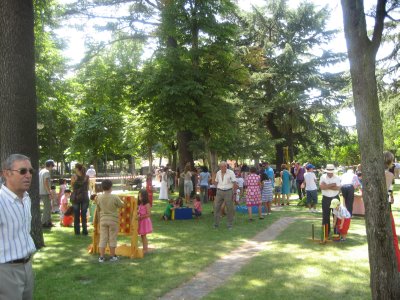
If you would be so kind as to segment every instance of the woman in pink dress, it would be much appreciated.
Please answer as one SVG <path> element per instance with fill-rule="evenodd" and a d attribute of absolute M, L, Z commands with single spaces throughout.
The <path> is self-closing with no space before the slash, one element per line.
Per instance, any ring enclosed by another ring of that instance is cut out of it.
<path fill-rule="evenodd" d="M 141 236 L 143 248 L 143 253 L 149 252 L 148 251 L 148 245 L 147 234 L 152 233 L 153 229 L 152 226 L 152 222 L 150 218 L 151 214 L 151 206 L 150 206 L 148 194 L 146 190 L 143 189 L 139 191 L 138 200 L 139 204 L 138 213 L 138 234 Z"/>
<path fill-rule="evenodd" d="M 261 198 L 261 185 L 260 176 L 256 174 L 256 170 L 255 166 L 250 168 L 250 173 L 247 177 L 245 183 L 247 187 L 246 192 L 246 205 L 248 209 L 249 221 L 253 221 L 252 216 L 252 210 L 253 206 L 258 206 L 258 209 L 259 219 L 264 219 L 264 217 L 262 217 Z"/>

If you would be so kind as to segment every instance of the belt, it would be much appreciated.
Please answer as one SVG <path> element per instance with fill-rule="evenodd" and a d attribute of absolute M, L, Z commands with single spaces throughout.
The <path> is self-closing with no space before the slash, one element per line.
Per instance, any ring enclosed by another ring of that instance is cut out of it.
<path fill-rule="evenodd" d="M 32 257 L 32 255 L 30 255 L 27 257 L 19 259 L 6 262 L 8 264 L 24 264 L 28 262 L 29 262 Z"/>
<path fill-rule="evenodd" d="M 229 191 L 233 189 L 231 188 L 229 189 L 219 189 L 217 190 L 224 191 Z"/>

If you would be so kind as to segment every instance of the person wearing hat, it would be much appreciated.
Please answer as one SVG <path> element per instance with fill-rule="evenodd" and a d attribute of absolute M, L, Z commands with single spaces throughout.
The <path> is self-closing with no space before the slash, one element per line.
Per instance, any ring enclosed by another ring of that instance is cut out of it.
<path fill-rule="evenodd" d="M 314 172 L 315 166 L 310 163 L 306 165 L 306 169 L 307 171 L 304 176 L 304 183 L 306 194 L 306 202 L 310 212 L 316 212 L 316 205 L 318 202 L 318 195 L 317 180 L 316 176 Z"/>
<path fill-rule="evenodd" d="M 95 194 L 96 194 L 95 188 L 96 184 L 96 172 L 93 165 L 90 165 L 89 169 L 87 170 L 86 175 L 87 176 L 89 177 L 89 191 L 90 195 Z"/>
<path fill-rule="evenodd" d="M 324 169 L 325 174 L 322 175 L 319 182 L 322 195 L 322 225 L 328 224 L 328 233 L 330 234 L 331 227 L 330 224 L 330 214 L 331 210 L 330 206 L 333 199 L 339 199 L 339 194 L 341 185 L 340 184 L 340 178 L 335 174 L 335 166 L 332 164 L 327 164 L 325 171 Z"/>
<path fill-rule="evenodd" d="M 43 203 L 43 212 L 41 220 L 42 226 L 46 228 L 52 227 L 53 225 L 51 221 L 51 202 L 52 204 L 51 179 L 50 173 L 55 165 L 53 160 L 47 160 L 45 163 L 45 167 L 40 170 L 39 175 L 39 193 L 40 199 Z"/>
<path fill-rule="evenodd" d="M 337 231 L 340 235 L 340 241 L 345 241 L 346 239 L 351 220 L 351 215 L 347 208 L 341 204 L 339 199 L 333 199 L 331 202 L 330 208 L 332 209 L 333 215 L 334 217 L 333 226 L 337 228 Z"/>

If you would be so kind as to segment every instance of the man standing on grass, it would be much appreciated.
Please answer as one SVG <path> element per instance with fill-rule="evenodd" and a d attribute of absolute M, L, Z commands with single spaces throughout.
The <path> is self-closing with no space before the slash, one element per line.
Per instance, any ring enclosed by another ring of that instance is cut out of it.
<path fill-rule="evenodd" d="M 214 211 L 214 226 L 216 229 L 219 225 L 221 214 L 221 207 L 224 201 L 227 209 L 227 213 L 228 229 L 232 229 L 234 215 L 233 190 L 237 190 L 236 178 L 235 173 L 231 170 L 227 168 L 227 164 L 225 161 L 221 161 L 219 165 L 220 169 L 217 173 L 214 182 L 214 184 L 217 188 Z"/>
<path fill-rule="evenodd" d="M 328 233 L 330 236 L 330 232 L 331 224 L 330 226 L 331 201 L 334 199 L 339 199 L 339 193 L 341 185 L 340 184 L 340 177 L 334 174 L 335 168 L 333 164 L 327 164 L 325 172 L 320 179 L 320 187 L 322 194 L 322 225 L 324 226 L 328 223 Z"/>
<path fill-rule="evenodd" d="M 39 189 L 40 199 L 43 203 L 43 212 L 41 221 L 42 221 L 42 227 L 49 228 L 53 226 L 51 220 L 51 206 L 52 198 L 51 200 L 52 195 L 51 190 L 51 178 L 50 173 L 55 165 L 53 160 L 47 160 L 44 168 L 40 170 L 39 175 Z"/>
<path fill-rule="evenodd" d="M 345 205 L 351 216 L 352 214 L 354 199 L 354 194 L 355 190 L 360 184 L 358 178 L 358 176 L 354 173 L 352 169 L 348 169 L 346 173 L 344 173 L 341 177 L 341 190 L 343 197 L 345 201 Z"/>
<path fill-rule="evenodd" d="M 96 192 L 96 172 L 93 165 L 90 165 L 89 169 L 87 170 L 86 174 L 89 178 L 89 189 L 90 195 L 95 194 Z M 125 169 L 124 171 L 126 172 Z M 122 171 L 121 172 L 122 174 Z"/>
<path fill-rule="evenodd" d="M 32 178 L 33 171 L 29 157 L 19 154 L 12 154 L 2 163 L 2 175 L 5 181 L 0 190 L 0 299 L 19 299 L 28 300 L 33 299 L 34 280 L 31 261 L 32 255 L 36 250 L 33 240 L 30 235 L 31 227 L 31 200 L 27 191 L 30 187 Z"/>

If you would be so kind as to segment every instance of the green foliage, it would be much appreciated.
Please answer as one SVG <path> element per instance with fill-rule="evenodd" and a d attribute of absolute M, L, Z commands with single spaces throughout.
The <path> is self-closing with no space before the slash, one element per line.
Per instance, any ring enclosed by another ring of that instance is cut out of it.
<path fill-rule="evenodd" d="M 36 87 L 36 93 L 38 100 L 38 125 L 39 129 L 38 134 L 39 141 L 40 159 L 42 163 L 49 158 L 59 161 L 64 161 L 66 149 L 70 146 L 69 142 L 73 133 L 74 124 L 71 104 L 72 100 L 70 93 L 71 89 L 70 82 L 65 79 L 66 67 L 66 61 L 62 54 L 63 44 L 55 36 L 54 31 L 58 26 L 59 11 L 55 1 L 35 1 L 35 33 Z"/>
<path fill-rule="evenodd" d="M 243 103 L 243 109 L 249 114 L 254 115 L 255 127 L 262 122 L 269 132 L 276 145 L 288 145 L 292 154 L 296 155 L 301 147 L 311 155 L 318 153 L 316 142 L 323 143 L 326 148 L 330 146 L 332 133 L 338 130 L 338 122 L 332 113 L 333 108 L 345 99 L 337 94 L 345 86 L 346 81 L 342 74 L 323 73 L 320 68 L 342 61 L 345 55 L 322 51 L 321 46 L 332 39 L 334 31 L 325 30 L 328 11 L 325 7 L 318 10 L 312 3 L 302 2 L 297 9 L 289 9 L 285 1 L 268 1 L 266 7 L 243 16 L 243 37 L 239 43 L 244 63 L 251 73 L 251 81 L 247 89 L 239 93 Z M 282 154 L 277 152 L 277 163 L 281 164 Z"/>
<path fill-rule="evenodd" d="M 74 138 L 74 151 L 87 154 L 90 160 L 96 161 L 107 155 L 113 157 L 126 154 L 131 155 L 137 152 L 137 144 L 131 141 L 132 134 L 129 132 L 142 124 L 135 123 L 134 116 L 130 107 L 131 99 L 135 92 L 135 83 L 137 79 L 137 71 L 140 60 L 141 44 L 134 41 L 114 42 L 109 48 L 103 49 L 98 55 L 85 63 L 79 73 L 77 78 L 79 83 L 75 92 L 77 96 L 75 105 L 81 109 L 77 121 L 77 128 Z M 127 130 L 128 124 L 130 130 Z"/>

